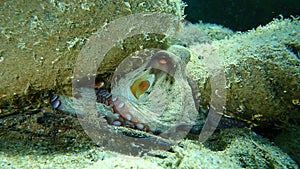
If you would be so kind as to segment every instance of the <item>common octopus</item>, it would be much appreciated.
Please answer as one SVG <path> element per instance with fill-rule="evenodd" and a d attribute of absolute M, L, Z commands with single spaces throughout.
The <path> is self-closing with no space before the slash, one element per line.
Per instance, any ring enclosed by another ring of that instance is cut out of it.
<path fill-rule="evenodd" d="M 186 60 L 186 56 L 178 56 L 167 50 L 153 49 L 145 49 L 132 54 L 123 60 L 116 69 L 111 81 L 111 88 L 105 88 L 104 82 L 98 82 L 94 88 L 96 96 L 97 110 L 100 116 L 104 118 L 105 123 L 114 126 L 121 126 L 142 131 L 163 137 L 169 137 L 171 133 L 182 131 L 185 135 L 189 132 L 199 134 L 205 122 L 206 114 L 199 113 L 198 109 L 199 103 L 199 94 L 197 90 L 197 85 L 188 78 L 185 74 L 185 63 L 181 60 Z M 50 101 L 53 108 L 61 112 L 75 114 L 74 99 L 62 96 L 53 95 Z M 223 115 L 218 126 L 219 128 L 236 127 L 243 127 L 247 125 L 245 122 Z"/>

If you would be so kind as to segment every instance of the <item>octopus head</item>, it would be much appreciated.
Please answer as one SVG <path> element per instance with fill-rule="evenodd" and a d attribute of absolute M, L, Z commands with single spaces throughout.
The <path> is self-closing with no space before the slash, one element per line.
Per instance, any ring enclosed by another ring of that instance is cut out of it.
<path fill-rule="evenodd" d="M 122 102 L 122 106 L 116 106 L 117 112 L 120 112 L 121 116 L 130 117 L 136 123 L 145 125 L 149 127 L 150 131 L 165 131 L 178 123 L 185 123 L 192 124 L 198 113 L 195 107 L 192 91 L 186 76 L 184 64 L 179 57 L 168 51 L 155 49 L 151 50 L 147 49 L 136 52 L 129 56 L 120 63 L 114 74 L 111 93 L 119 99 L 119 102 Z M 128 66 L 130 65 L 134 65 L 130 68 Z"/>

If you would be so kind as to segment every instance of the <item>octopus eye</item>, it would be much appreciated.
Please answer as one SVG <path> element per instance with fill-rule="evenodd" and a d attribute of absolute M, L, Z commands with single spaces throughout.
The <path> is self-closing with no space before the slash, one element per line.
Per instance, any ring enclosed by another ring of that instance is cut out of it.
<path fill-rule="evenodd" d="M 145 77 L 142 77 L 134 81 L 130 87 L 130 89 L 134 97 L 137 99 L 142 95 L 149 90 L 152 85 L 154 81 L 154 77 L 155 78 L 153 74 L 151 74 Z"/>
<path fill-rule="evenodd" d="M 172 54 L 169 52 L 162 50 L 160 51 L 159 51 L 153 55 L 150 61 L 150 65 L 152 68 L 161 70 L 165 72 L 174 76 L 175 70 L 176 72 L 176 67 L 174 59 L 172 58 Z"/>
<path fill-rule="evenodd" d="M 137 98 L 139 98 L 139 96 L 146 92 L 147 88 L 148 89 L 150 85 L 149 81 L 145 80 L 144 81 L 140 81 L 140 79 L 139 79 L 135 81 L 130 88 L 132 92 L 133 95 Z"/>
<path fill-rule="evenodd" d="M 159 61 L 160 64 L 162 65 L 166 65 L 168 62 L 166 58 L 161 58 Z"/>

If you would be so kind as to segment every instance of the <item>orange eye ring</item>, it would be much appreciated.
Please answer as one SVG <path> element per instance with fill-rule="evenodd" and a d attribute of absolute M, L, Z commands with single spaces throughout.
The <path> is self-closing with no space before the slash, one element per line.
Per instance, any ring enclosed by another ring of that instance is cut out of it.
<path fill-rule="evenodd" d="M 173 76 L 176 70 L 176 63 L 173 57 L 175 55 L 167 51 L 161 50 L 157 52 L 151 57 L 150 64 L 150 66 L 155 69 L 157 69 L 165 72 Z"/>
<path fill-rule="evenodd" d="M 132 93 L 135 97 L 135 98 L 139 98 L 142 94 L 146 92 L 150 86 L 150 82 L 147 80 L 146 80 L 139 79 L 135 81 L 132 85 L 131 87 L 130 85 L 130 89 Z"/>
<path fill-rule="evenodd" d="M 139 78 L 134 81 L 130 87 L 130 90 L 132 94 L 135 98 L 136 99 L 140 98 L 140 96 L 147 92 L 150 88 L 152 85 L 154 81 L 155 76 L 152 74 L 142 77 Z"/>
<path fill-rule="evenodd" d="M 166 65 L 168 62 L 165 58 L 161 58 L 159 61 L 160 64 L 162 65 Z"/>

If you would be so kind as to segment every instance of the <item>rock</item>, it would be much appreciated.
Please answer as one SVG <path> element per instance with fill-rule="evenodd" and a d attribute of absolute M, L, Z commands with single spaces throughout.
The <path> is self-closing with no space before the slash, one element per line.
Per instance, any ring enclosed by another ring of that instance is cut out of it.
<path fill-rule="evenodd" d="M 232 117 L 246 121 L 253 125 L 278 125 L 283 126 L 291 122 L 295 123 L 299 122 L 300 118 L 299 114 L 300 110 L 300 106 L 298 101 L 300 97 L 300 60 L 299 56 L 300 44 L 300 23 L 298 19 L 291 20 L 287 19 L 282 19 L 273 21 L 267 25 L 244 33 L 237 33 L 228 39 L 216 40 L 209 44 L 196 44 L 190 47 L 192 53 L 191 60 L 187 65 L 188 75 L 193 79 L 198 82 L 201 94 L 200 109 L 207 109 L 210 101 L 213 72 L 219 71 L 220 67 L 225 74 L 226 79 L 223 83 L 226 94 L 225 114 Z M 216 59 L 220 60 L 219 65 L 213 64 Z M 208 74 L 208 69 L 212 74 Z"/>
<path fill-rule="evenodd" d="M 109 22 L 123 16 L 143 12 L 161 12 L 174 14 L 182 18 L 184 5 L 180 0 L 169 2 L 158 0 L 149 1 L 145 2 L 140 0 L 136 1 L 100 1 L 94 0 L 92 1 L 79 3 L 75 2 L 48 1 L 42 2 L 32 1 L 29 3 L 25 3 L 18 1 L 9 1 L 1 2 L 0 41 L 1 68 L 0 73 L 0 109 L 2 109 L 0 116 L 11 113 L 13 109 L 18 109 L 26 107 L 35 107 L 42 103 L 45 98 L 49 97 L 47 94 L 50 89 L 66 95 L 71 95 L 73 65 L 76 61 L 79 52 L 89 37 L 94 33 L 98 31 Z M 134 38 L 124 46 L 134 48 L 134 45 L 141 45 L 139 38 Z M 116 54 L 120 53 L 120 49 L 115 48 L 110 54 Z M 158 44 L 157 41 L 151 40 L 146 42 L 153 45 Z"/>

